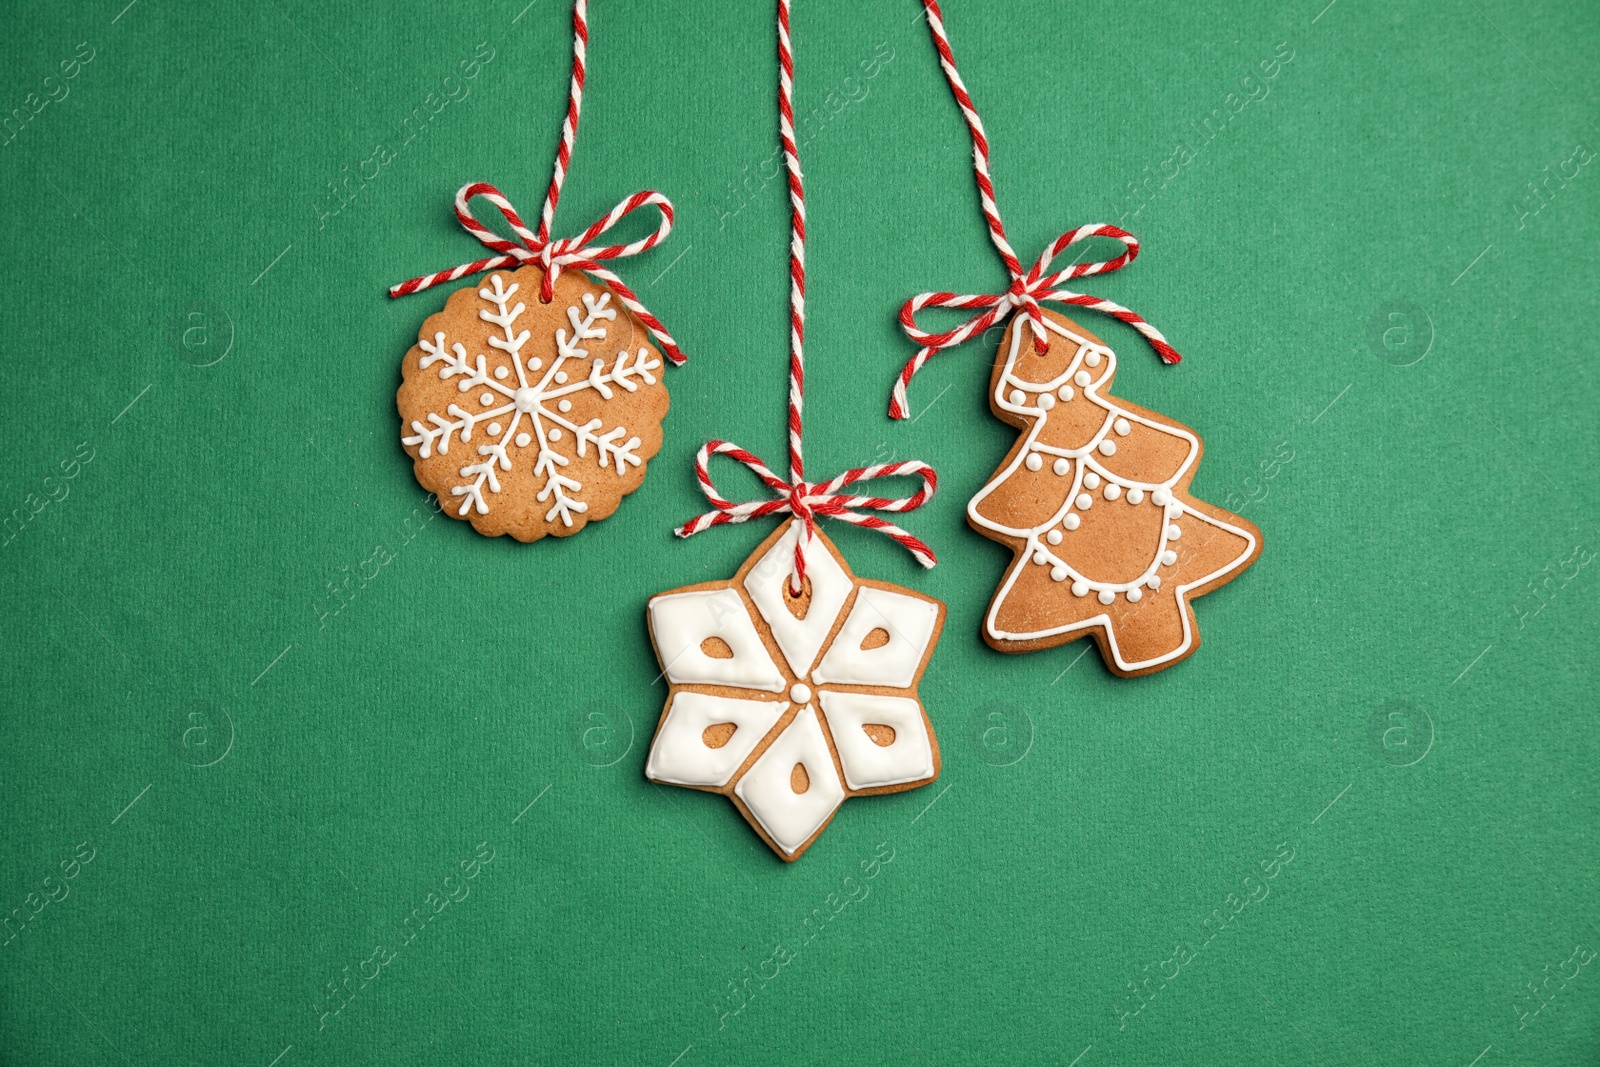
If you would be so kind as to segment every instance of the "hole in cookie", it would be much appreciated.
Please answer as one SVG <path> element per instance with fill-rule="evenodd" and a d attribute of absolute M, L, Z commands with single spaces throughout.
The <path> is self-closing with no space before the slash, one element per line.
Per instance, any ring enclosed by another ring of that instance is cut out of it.
<path fill-rule="evenodd" d="M 803 764 L 797 762 L 792 769 L 790 777 L 790 783 L 792 791 L 797 794 L 802 794 L 809 790 L 810 784 L 809 776 Z"/>
<path fill-rule="evenodd" d="M 893 727 L 886 724 L 867 723 L 862 726 L 863 730 L 872 741 L 880 747 L 890 747 L 894 742 L 897 735 Z"/>
<path fill-rule="evenodd" d="M 736 724 L 731 722 L 721 722 L 706 727 L 702 734 L 703 743 L 710 749 L 719 749 L 727 744 L 738 728 Z"/>
<path fill-rule="evenodd" d="M 711 636 L 704 639 L 699 648 L 706 657 L 720 659 L 730 659 L 734 658 L 734 652 L 726 641 L 719 637 Z"/>
<path fill-rule="evenodd" d="M 801 591 L 798 595 L 794 594 L 791 587 L 791 576 L 785 576 L 783 583 L 783 596 L 785 606 L 797 620 L 804 620 L 808 612 L 812 597 L 812 585 L 809 576 L 804 579 Z"/>
<path fill-rule="evenodd" d="M 871 650 L 886 646 L 890 641 L 890 635 L 886 628 L 876 626 L 863 639 L 860 646 L 861 650 Z"/>

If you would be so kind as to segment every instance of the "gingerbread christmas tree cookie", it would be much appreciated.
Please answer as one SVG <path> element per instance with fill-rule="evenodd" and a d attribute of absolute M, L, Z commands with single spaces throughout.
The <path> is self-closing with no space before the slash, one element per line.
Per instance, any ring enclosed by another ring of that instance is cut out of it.
<path fill-rule="evenodd" d="M 1012 548 L 1016 555 L 983 618 L 985 641 L 1002 652 L 1028 652 L 1093 635 L 1110 669 L 1125 676 L 1149 674 L 1184 659 L 1201 644 L 1191 601 L 1236 577 L 1259 556 L 1263 539 L 1254 524 L 1190 495 L 1189 488 L 1202 454 L 1201 438 L 1182 424 L 1111 395 L 1117 357 L 1102 342 L 1065 317 L 1044 310 L 1049 347 L 1038 353 L 1027 318 L 1013 318 L 991 376 L 990 403 L 994 415 L 1023 432 L 1000 467 L 968 505 L 968 521 L 981 533 Z"/>

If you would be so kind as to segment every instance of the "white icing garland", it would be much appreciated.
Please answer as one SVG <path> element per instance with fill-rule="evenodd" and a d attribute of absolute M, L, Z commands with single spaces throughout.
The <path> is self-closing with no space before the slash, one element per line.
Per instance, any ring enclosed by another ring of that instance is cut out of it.
<path fill-rule="evenodd" d="M 614 466 L 619 475 L 643 462 L 636 452 L 642 441 L 619 425 L 601 434 L 603 420 L 595 417 L 580 425 L 564 416 L 572 407 L 568 395 L 589 389 L 608 401 L 614 394 L 613 386 L 632 392 L 657 380 L 651 372 L 662 366 L 643 346 L 632 358 L 622 350 L 608 372 L 603 359 L 595 358 L 586 377 L 568 385 L 570 361 L 588 357 L 583 341 L 604 339 L 606 332 L 600 321 L 616 319 L 608 292 L 582 294 L 583 314 L 575 304 L 566 310 L 571 329 L 555 331 L 556 355 L 548 369 L 537 356 L 521 357 L 530 332 L 514 328 L 526 308 L 522 302 L 510 304 L 520 285 L 505 285 L 498 272 L 476 294 L 493 308 L 479 309 L 480 318 L 499 327 L 502 335 L 488 337 L 488 345 L 507 354 L 516 378 L 514 386 L 506 381 L 511 375 L 502 364 L 489 371 L 485 354 L 470 357 L 461 342 L 448 343 L 443 331 L 420 341 L 419 368 L 425 370 L 440 362 L 439 376 L 446 381 L 459 376 L 458 391 L 483 390 L 477 399 L 484 410 L 473 413 L 452 402 L 444 415 L 429 412 L 430 426 L 413 419 L 411 436 L 402 436 L 402 444 L 417 445 L 420 458 L 447 453 L 453 435 L 468 444 L 478 424 L 486 422 L 490 442 L 476 447 L 480 460 L 462 466 L 460 475 L 472 483 L 452 487 L 451 494 L 464 498 L 457 514 L 488 514 L 486 493 L 500 492 L 499 473 L 512 470 L 511 446 L 520 450 L 538 444 L 532 474 L 545 479 L 536 499 L 551 504 L 544 521 L 560 520 L 571 528 L 574 514 L 586 512 L 587 504 L 571 495 L 582 491 L 582 483 L 562 472 L 572 458 L 556 445 L 569 433 L 581 458 L 592 445 L 602 467 Z M 526 415 L 531 432 L 518 432 Z M 498 421 L 509 414 L 507 425 Z"/>
<path fill-rule="evenodd" d="M 1074 596 L 1094 594 L 1101 605 L 1111 605 L 1119 594 L 1134 604 L 1163 585 L 1160 569 L 1177 565 L 1177 554 L 1169 545 L 1182 535 L 1178 520 L 1186 516 L 1232 533 L 1247 542 L 1240 556 L 1201 578 L 1175 586 L 1172 591 L 1181 605 L 1186 592 L 1226 574 L 1253 555 L 1257 541 L 1252 533 L 1188 507 L 1175 497 L 1173 490 L 1200 454 L 1199 439 L 1185 430 L 1150 420 L 1120 407 L 1097 392 L 1114 374 L 1117 359 L 1112 351 L 1078 336 L 1046 316 L 1045 327 L 1079 346 L 1065 371 L 1045 383 L 1028 382 L 1012 374 L 1026 331 L 1013 327 L 1007 361 L 995 385 L 994 400 L 1000 409 L 1035 419 L 1022 448 L 968 503 L 968 516 L 978 526 L 1006 536 L 1026 538 L 1023 557 L 1048 569 L 1053 581 L 1068 583 Z M 1090 579 L 1052 550 L 1081 525 L 1081 514 L 1094 507 L 1096 489 L 1108 501 L 1138 507 L 1146 501 L 1164 511 L 1160 537 L 1150 563 L 1138 577 L 1122 583 Z M 1028 528 L 1008 527 L 981 514 L 978 506 L 1022 466 L 1035 473 L 1044 468 L 1046 458 L 1053 458 L 1052 473 L 1073 480 L 1060 508 L 1045 522 Z M 1183 440 L 1189 449 L 1175 470 L 1160 482 L 1139 481 L 1112 472 L 1099 459 L 1117 454 L 1116 438 L 1128 436 L 1136 425 Z M 1103 626 L 1116 663 L 1124 670 L 1140 670 L 1181 657 L 1194 641 L 1187 612 L 1180 611 L 1184 639 L 1177 649 L 1148 661 L 1124 662 L 1109 615 L 1103 613 L 1070 624 L 1029 633 L 1014 633 L 1000 629 L 995 620 L 1022 569 L 1013 567 L 986 614 L 985 628 L 993 638 L 1020 642 Z M 1084 446 L 1072 449 L 1042 444 L 1038 440 L 1058 399 L 1071 402 L 1077 392 L 1107 413 L 1101 426 Z"/>

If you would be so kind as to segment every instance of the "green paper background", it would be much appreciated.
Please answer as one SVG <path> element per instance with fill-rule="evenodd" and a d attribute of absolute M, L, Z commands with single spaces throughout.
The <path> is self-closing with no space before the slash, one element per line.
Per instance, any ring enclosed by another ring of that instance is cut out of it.
<path fill-rule="evenodd" d="M 761 170 L 775 143 L 772 4 L 596 1 L 584 124 L 556 231 L 571 234 L 634 189 L 662 189 L 679 209 L 670 241 L 619 268 L 692 356 L 673 372 L 666 444 L 642 490 L 578 538 L 522 546 L 431 514 L 397 442 L 398 361 L 445 291 L 389 301 L 386 285 L 478 256 L 448 210 L 460 183 L 486 179 L 533 217 L 547 181 L 566 90 L 570 15 L 564 0 L 340 5 L 99 0 L 7 13 L 0 51 L 0 115 L 62 91 L 0 150 L 6 360 L 5 539 L 0 836 L 0 1061 L 6 1064 L 893 1063 L 1593 1065 L 1600 1057 L 1596 849 L 1597 418 L 1597 14 L 1589 5 L 1501 0 L 1204 4 L 952 0 L 948 27 L 993 141 L 998 196 L 1023 259 L 1081 222 L 1119 221 L 1145 242 L 1137 265 L 1085 287 L 1146 314 L 1188 358 L 1165 368 L 1119 323 L 1083 318 L 1121 354 L 1117 393 L 1194 426 L 1208 445 L 1193 491 L 1260 525 L 1266 553 L 1239 581 L 1197 603 L 1204 647 L 1183 665 L 1142 681 L 1113 678 L 1085 642 L 1013 659 L 988 650 L 977 625 L 1008 553 L 967 528 L 962 509 L 1014 439 L 984 402 L 993 336 L 935 360 L 913 386 L 910 424 L 886 420 L 888 385 L 910 349 L 893 316 L 919 290 L 993 291 L 1006 280 L 979 221 L 966 137 L 914 1 L 799 0 L 795 29 L 803 136 L 811 221 L 807 454 L 814 475 L 896 456 L 936 463 L 942 492 L 905 523 L 941 554 L 929 574 L 881 535 L 829 527 L 857 571 L 942 597 L 950 619 L 921 689 L 945 753 L 935 787 L 850 803 L 799 864 L 778 863 L 722 798 L 649 785 L 640 773 L 663 694 L 642 618 L 651 593 L 732 573 L 770 524 L 670 536 L 701 505 L 689 460 L 711 435 L 783 458 L 786 203 Z M 477 853 L 494 858 L 410 943 L 403 922 Z M 402 125 L 482 43 L 494 55 L 429 122 Z M 794 958 L 734 1015 L 728 995 L 781 944 Z M 380 141 L 396 154 L 342 204 L 329 186 L 359 172 Z M 380 945 L 393 957 L 364 988 L 357 974 Z M 718 474 L 732 496 L 757 491 L 731 464 Z M 80 41 L 93 60 L 59 79 Z"/>

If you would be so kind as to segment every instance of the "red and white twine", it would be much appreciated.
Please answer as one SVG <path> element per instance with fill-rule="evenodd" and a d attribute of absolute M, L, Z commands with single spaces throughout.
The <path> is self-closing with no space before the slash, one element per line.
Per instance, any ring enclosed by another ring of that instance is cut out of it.
<path fill-rule="evenodd" d="M 545 272 L 539 298 L 547 304 L 552 298 L 554 283 L 563 269 L 578 269 L 604 282 L 614 291 L 623 305 L 640 319 L 671 362 L 680 366 L 686 358 L 659 320 L 644 307 L 632 289 L 602 264 L 606 261 L 636 255 L 658 245 L 672 230 L 674 214 L 672 203 L 663 195 L 650 189 L 627 197 L 576 237 L 551 239 L 551 229 L 561 190 L 569 167 L 579 123 L 585 77 L 588 34 L 586 14 L 587 0 L 575 0 L 573 61 L 568 104 L 550 185 L 542 208 L 537 232 L 529 229 L 509 201 L 492 185 L 480 182 L 466 184 L 455 194 L 454 211 L 461 226 L 498 254 L 403 282 L 390 288 L 390 297 L 401 297 L 470 275 L 511 265 L 538 264 Z M 602 246 L 590 244 L 635 210 L 649 205 L 657 208 L 662 218 L 656 231 L 646 237 L 627 244 Z M 519 240 L 505 240 L 482 224 L 471 213 L 469 202 L 478 195 L 489 201 L 503 216 Z"/>
<path fill-rule="evenodd" d="M 909 550 L 924 567 L 932 567 L 937 560 L 931 549 L 918 538 L 883 519 L 862 511 L 904 512 L 916 509 L 932 497 L 938 485 L 935 470 L 922 461 L 904 461 L 852 469 L 820 484 L 805 481 L 802 447 L 804 384 L 805 269 L 804 260 L 806 229 L 804 190 L 793 121 L 793 57 L 790 36 L 790 0 L 778 0 L 779 113 L 780 141 L 787 171 L 791 208 L 790 273 L 791 277 L 788 435 L 790 478 L 784 482 L 755 455 L 730 441 L 713 440 L 700 449 L 694 466 L 701 490 L 715 508 L 678 528 L 678 536 L 687 537 L 716 525 L 742 522 L 771 515 L 792 514 L 801 524 L 801 535 L 796 539 L 790 589 L 797 596 L 804 589 L 805 551 L 819 516 L 835 518 L 884 533 Z M 709 474 L 709 459 L 724 454 L 749 468 L 777 496 L 771 500 L 735 503 L 720 495 Z M 857 483 L 896 475 L 920 477 L 923 486 L 912 496 L 901 498 L 849 495 L 840 491 Z"/>
<path fill-rule="evenodd" d="M 945 292 L 923 293 L 906 302 L 900 313 L 902 328 L 921 348 L 903 367 L 892 393 L 890 417 L 903 420 L 908 414 L 907 384 L 935 352 L 961 344 L 973 335 L 984 331 L 1016 309 L 1027 315 L 1033 332 L 1036 351 L 1042 353 L 1049 347 L 1040 301 L 1069 304 L 1112 315 L 1140 332 L 1164 362 L 1172 365 L 1182 359 L 1159 331 L 1130 309 L 1106 299 L 1057 287 L 1069 279 L 1114 271 L 1133 261 L 1140 251 L 1137 238 L 1112 224 L 1085 224 L 1055 239 L 1026 274 L 1008 239 L 994 196 L 989 160 L 989 144 L 979 115 L 958 70 L 937 0 L 922 0 L 941 66 L 969 130 L 973 146 L 974 170 L 983 213 L 991 238 L 1013 282 L 1005 293 L 968 295 Z M 1071 245 L 1098 235 L 1122 241 L 1126 251 L 1111 260 L 1077 264 L 1051 273 L 1051 262 Z M 924 331 L 915 324 L 915 313 L 927 307 L 983 311 L 954 329 L 942 332 Z"/>

